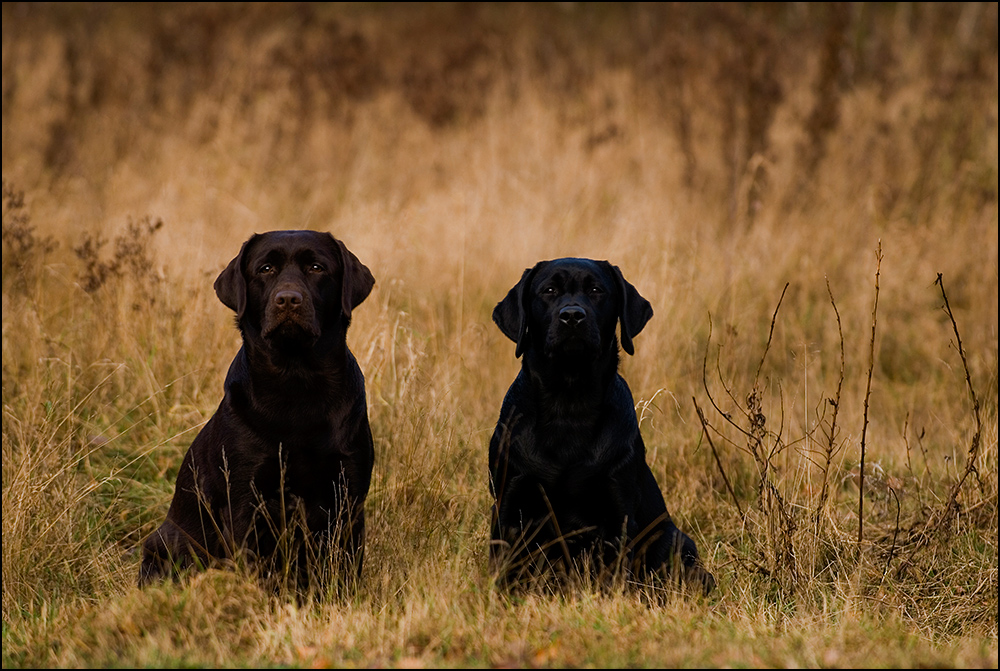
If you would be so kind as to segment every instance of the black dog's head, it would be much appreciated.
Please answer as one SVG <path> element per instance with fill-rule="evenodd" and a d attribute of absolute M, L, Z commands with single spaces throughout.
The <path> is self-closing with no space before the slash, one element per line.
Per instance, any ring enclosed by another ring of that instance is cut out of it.
<path fill-rule="evenodd" d="M 621 323 L 621 346 L 630 355 L 634 353 L 632 338 L 640 332 L 653 314 L 651 306 L 623 276 L 619 268 L 605 261 L 576 258 L 562 258 L 549 261 L 543 261 L 524 271 L 520 280 L 494 309 L 493 319 L 503 333 L 516 343 L 516 357 L 530 349 L 550 359 L 597 359 L 613 350 L 617 357 L 616 323 Z"/>
<path fill-rule="evenodd" d="M 326 333 L 346 329 L 350 322 L 351 311 L 368 296 L 375 281 L 368 268 L 338 240 L 328 233 L 303 230 L 290 230 L 255 234 L 243 244 L 240 252 L 219 275 L 213 286 L 221 302 L 236 312 L 236 322 L 241 331 L 261 337 L 271 348 L 312 347 Z"/>

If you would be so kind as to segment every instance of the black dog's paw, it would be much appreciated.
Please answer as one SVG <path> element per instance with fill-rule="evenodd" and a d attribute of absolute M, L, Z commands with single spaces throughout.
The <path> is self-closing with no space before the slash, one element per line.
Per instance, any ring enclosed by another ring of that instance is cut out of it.
<path fill-rule="evenodd" d="M 699 591 L 706 596 L 710 594 L 716 587 L 716 580 L 713 574 L 703 567 L 699 565 L 695 565 L 690 567 L 685 567 L 683 579 L 686 585 L 694 590 Z"/>

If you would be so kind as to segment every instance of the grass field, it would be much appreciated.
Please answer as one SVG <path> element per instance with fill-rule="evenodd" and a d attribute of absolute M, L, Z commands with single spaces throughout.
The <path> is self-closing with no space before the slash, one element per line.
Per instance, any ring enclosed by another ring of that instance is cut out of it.
<path fill-rule="evenodd" d="M 998 555 L 998 90 L 997 3 L 593 4 L 3 4 L 3 176 L 2 663 L 13 667 L 679 667 L 997 667 Z M 331 231 L 374 272 L 376 289 L 355 312 L 347 339 L 365 374 L 376 453 L 364 574 L 352 594 L 321 603 L 271 594 L 242 572 L 211 570 L 178 584 L 137 589 L 138 543 L 164 519 L 184 450 L 221 401 L 222 379 L 240 343 L 231 312 L 217 300 L 211 284 L 250 234 L 284 227 Z M 655 314 L 620 367 L 634 394 L 650 461 L 674 519 L 696 542 L 719 585 L 707 598 L 645 586 L 509 596 L 495 589 L 487 565 L 488 514 L 487 447 L 504 393 L 518 370 L 513 346 L 490 321 L 491 308 L 535 261 L 562 256 L 608 258 L 651 303 Z"/>

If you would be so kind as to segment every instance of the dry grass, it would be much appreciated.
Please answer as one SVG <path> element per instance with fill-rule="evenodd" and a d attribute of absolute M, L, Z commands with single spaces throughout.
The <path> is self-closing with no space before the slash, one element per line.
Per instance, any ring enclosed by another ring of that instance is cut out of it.
<path fill-rule="evenodd" d="M 43 5 L 3 5 L 3 666 L 35 666 L 976 666 L 997 667 L 997 237 L 997 12 L 995 4 L 649 5 Z M 230 314 L 212 294 L 212 281 L 250 233 L 278 228 L 329 229 L 374 270 L 377 288 L 355 314 L 348 340 L 365 373 L 377 461 L 368 505 L 369 539 L 363 581 L 354 594 L 322 605 L 269 594 L 240 572 L 208 571 L 183 584 L 137 590 L 137 542 L 164 518 L 183 451 L 220 401 L 222 379 L 239 342 Z M 508 598 L 493 588 L 486 564 L 488 505 L 486 449 L 503 394 L 518 369 L 512 346 L 490 322 L 491 308 L 536 260 L 570 255 L 612 259 L 656 311 L 621 368 L 635 395 L 652 466 L 677 523 L 695 539 L 720 585 L 708 599 L 644 588 L 629 594 L 592 589 Z"/>

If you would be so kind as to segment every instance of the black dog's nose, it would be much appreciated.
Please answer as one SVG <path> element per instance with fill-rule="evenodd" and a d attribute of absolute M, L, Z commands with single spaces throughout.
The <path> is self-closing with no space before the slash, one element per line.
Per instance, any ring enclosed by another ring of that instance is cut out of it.
<path fill-rule="evenodd" d="M 586 317 L 586 311 L 581 307 L 573 305 L 562 308 L 559 312 L 559 318 L 561 322 L 568 325 L 575 326 L 582 322 Z"/>
<path fill-rule="evenodd" d="M 282 308 L 299 306 L 302 303 L 303 297 L 300 292 L 292 290 L 285 290 L 277 293 L 274 300 L 277 306 Z"/>

